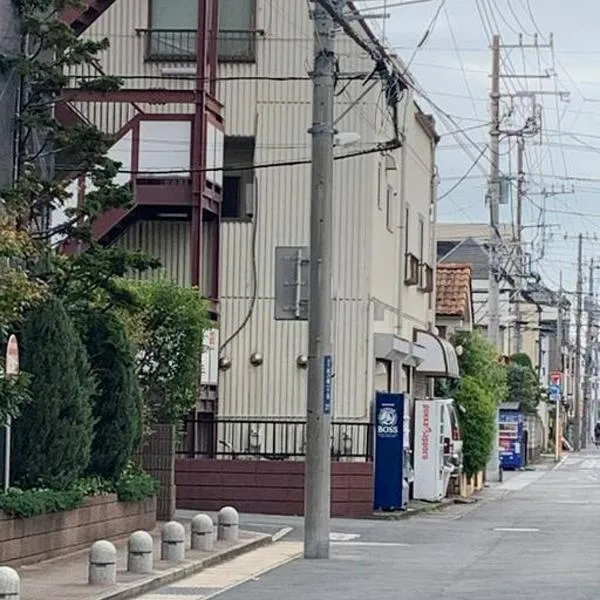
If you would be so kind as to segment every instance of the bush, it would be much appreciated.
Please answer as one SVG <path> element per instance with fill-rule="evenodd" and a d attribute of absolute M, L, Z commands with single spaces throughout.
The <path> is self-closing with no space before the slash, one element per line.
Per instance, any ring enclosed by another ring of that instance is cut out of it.
<path fill-rule="evenodd" d="M 45 514 L 72 510 L 81 506 L 84 501 L 84 496 L 80 490 L 74 489 L 58 491 L 47 489 L 32 489 L 23 491 L 18 489 L 12 489 L 7 492 L 0 495 L 0 510 L 4 511 L 7 515 L 23 519 Z"/>
<path fill-rule="evenodd" d="M 61 302 L 55 298 L 51 298 L 26 315 L 20 334 L 21 360 L 22 368 L 31 375 L 30 393 L 33 400 L 23 408 L 21 414 L 13 423 L 12 470 L 15 484 L 25 488 L 39 487 L 59 489 L 67 489 L 85 472 L 90 460 L 93 426 L 91 399 L 94 388 L 85 349 Z"/>
<path fill-rule="evenodd" d="M 491 396 L 473 376 L 466 376 L 461 380 L 456 397 L 457 401 L 464 410 L 459 412 L 459 417 L 463 439 L 464 469 L 466 474 L 470 476 L 484 470 L 491 455 L 493 440 L 495 432 L 495 423 L 497 415 L 497 407 Z"/>
<path fill-rule="evenodd" d="M 125 282 L 125 288 L 135 297 L 138 310 L 134 312 L 122 312 L 128 332 L 138 351 L 138 374 L 144 398 L 144 423 L 150 428 L 157 423 L 176 423 L 196 406 L 201 375 L 202 354 L 204 349 L 204 332 L 210 325 L 206 304 L 197 289 L 183 287 L 169 280 L 163 279 L 157 281 Z"/>
<path fill-rule="evenodd" d="M 159 482 L 151 476 L 130 463 L 115 483 L 114 489 L 118 496 L 119 500 L 126 502 L 137 502 L 157 495 L 159 487 Z"/>
<path fill-rule="evenodd" d="M 123 324 L 114 313 L 107 313 L 93 309 L 88 311 L 82 319 L 83 336 L 91 366 L 97 382 L 97 392 L 94 399 L 94 414 L 95 422 L 89 469 L 90 473 L 109 479 L 117 478 L 129 461 L 141 435 L 141 394 L 137 379 L 134 354 Z"/>
<path fill-rule="evenodd" d="M 509 401 L 514 402 L 518 402 L 520 410 L 529 413 L 535 413 L 539 402 L 541 398 L 540 387 L 535 372 L 530 368 L 513 362 L 508 368 Z"/>

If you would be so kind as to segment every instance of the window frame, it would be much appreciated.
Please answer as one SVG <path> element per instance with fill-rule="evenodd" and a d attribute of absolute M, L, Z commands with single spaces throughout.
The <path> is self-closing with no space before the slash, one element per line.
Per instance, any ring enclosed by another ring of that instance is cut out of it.
<path fill-rule="evenodd" d="M 145 30 L 140 29 L 136 30 L 138 34 L 145 34 L 145 62 L 161 62 L 196 63 L 196 48 L 195 44 L 197 29 L 197 23 L 194 28 L 168 29 L 153 27 L 153 4 L 155 0 L 148 0 L 147 15 L 147 26 Z M 218 63 L 249 64 L 255 63 L 257 59 L 257 49 L 256 38 L 263 33 L 256 29 L 257 19 L 257 0 L 247 0 L 251 5 L 250 27 L 246 30 L 227 29 L 223 30 L 219 24 L 219 38 L 225 32 L 248 34 L 248 42 L 250 49 L 246 55 L 223 54 L 218 50 Z M 178 55 L 160 54 L 152 50 L 153 33 L 168 33 L 193 34 L 194 48 L 190 53 Z"/>
<path fill-rule="evenodd" d="M 238 203 L 244 206 L 238 206 L 238 212 L 239 216 L 235 217 L 221 215 L 221 222 L 252 222 L 254 219 L 254 206 L 251 215 L 247 210 L 248 204 L 246 196 L 246 192 L 249 181 L 244 181 L 243 176 L 238 174 L 245 172 L 251 174 L 252 190 L 256 195 L 256 187 L 255 170 L 246 169 L 238 171 L 235 166 L 229 167 L 226 162 L 226 151 L 228 139 L 230 142 L 237 140 L 248 143 L 251 139 L 252 145 L 252 164 L 255 165 L 256 151 L 256 138 L 253 136 L 224 136 L 223 145 L 223 163 L 224 169 L 229 169 L 224 172 L 222 192 L 224 197 L 225 191 L 225 178 L 241 178 Z"/>

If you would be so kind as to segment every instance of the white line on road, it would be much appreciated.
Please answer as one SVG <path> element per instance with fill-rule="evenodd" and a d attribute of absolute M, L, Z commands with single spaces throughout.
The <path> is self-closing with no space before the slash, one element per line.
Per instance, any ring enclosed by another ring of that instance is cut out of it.
<path fill-rule="evenodd" d="M 360 534 L 343 533 L 331 532 L 329 536 L 330 541 L 335 542 L 348 542 L 360 538 Z"/>
<path fill-rule="evenodd" d="M 506 532 L 525 533 L 529 533 L 538 532 L 541 530 L 537 528 L 508 528 L 497 527 L 499 528 L 494 528 L 494 531 L 499 532 Z"/>
<path fill-rule="evenodd" d="M 386 542 L 373 542 L 351 541 L 346 542 L 331 542 L 331 546 L 351 546 L 355 547 L 359 546 L 370 547 L 409 547 L 410 545 L 406 543 Z"/>
<path fill-rule="evenodd" d="M 560 504 L 579 505 L 589 505 L 590 503 L 589 501 L 581 500 L 560 500 L 556 503 Z"/>
<path fill-rule="evenodd" d="M 290 533 L 295 528 L 291 527 L 283 527 L 278 531 L 274 534 L 272 536 L 272 541 L 275 542 L 279 541 L 281 539 Z"/>

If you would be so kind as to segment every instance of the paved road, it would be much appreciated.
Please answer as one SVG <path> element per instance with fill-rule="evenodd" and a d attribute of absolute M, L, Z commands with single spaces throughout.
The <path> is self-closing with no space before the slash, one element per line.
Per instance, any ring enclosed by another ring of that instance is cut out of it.
<path fill-rule="evenodd" d="M 160 598 L 198 600 L 218 594 L 219 600 L 331 600 L 418 598 L 422 600 L 510 600 L 520 599 L 561 600 L 596 600 L 600 595 L 600 453 L 591 451 L 570 457 L 554 470 L 538 470 L 516 474 L 503 484 L 488 492 L 486 501 L 477 505 L 453 506 L 443 512 L 396 522 L 354 521 L 334 521 L 336 537 L 330 561 L 291 560 L 302 546 L 293 539 L 301 533 L 299 528 L 293 532 L 275 569 L 265 573 L 268 563 L 245 570 L 247 576 L 230 582 L 230 589 L 188 586 L 185 590 L 164 590 Z M 265 527 L 295 526 L 295 520 L 261 518 L 255 525 Z M 143 600 L 158 600 L 157 596 L 149 596 Z"/>

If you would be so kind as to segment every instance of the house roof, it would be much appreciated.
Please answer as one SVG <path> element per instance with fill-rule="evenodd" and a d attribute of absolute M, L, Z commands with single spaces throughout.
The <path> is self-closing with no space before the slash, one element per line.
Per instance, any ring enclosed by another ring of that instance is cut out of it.
<path fill-rule="evenodd" d="M 437 269 L 436 292 L 436 314 L 440 316 L 454 316 L 461 317 L 468 313 L 469 307 L 472 301 L 472 294 L 471 281 L 472 273 L 471 266 L 467 264 L 443 263 L 438 265 Z"/>
<path fill-rule="evenodd" d="M 61 19 L 70 25 L 77 35 L 80 35 L 113 4 L 116 0 L 84 0 L 78 7 L 70 6 L 64 9 L 61 14 Z"/>

